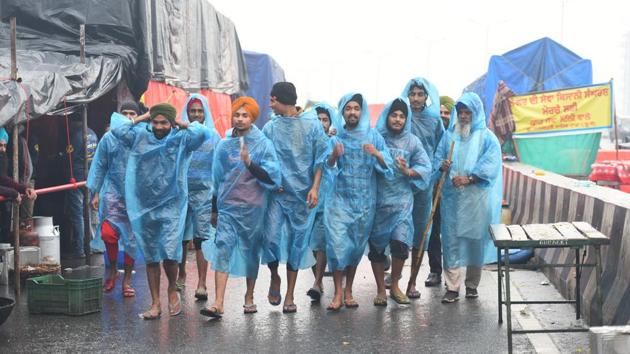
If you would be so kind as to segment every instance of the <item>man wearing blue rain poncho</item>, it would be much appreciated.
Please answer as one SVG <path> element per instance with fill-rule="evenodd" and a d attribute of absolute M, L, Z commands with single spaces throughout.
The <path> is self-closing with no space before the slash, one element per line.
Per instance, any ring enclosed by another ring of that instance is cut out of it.
<path fill-rule="evenodd" d="M 323 293 L 323 284 L 322 282 L 326 266 L 326 257 L 325 250 L 326 246 L 325 231 L 323 220 L 323 212 L 328 193 L 332 185 L 332 174 L 325 170 L 322 176 L 322 180 L 320 184 L 319 200 L 312 230 L 310 246 L 316 259 L 316 264 L 312 268 L 315 279 L 312 287 L 306 292 L 313 302 L 319 302 Z M 337 114 L 336 109 L 325 103 L 319 103 L 313 107 L 323 128 L 325 133 L 330 137 L 336 135 L 336 128 L 332 126 L 332 118 Z"/>
<path fill-rule="evenodd" d="M 377 122 L 377 129 L 382 135 L 391 155 L 395 162 L 392 167 L 394 179 L 386 179 L 381 175 L 377 175 L 377 190 L 376 213 L 374 224 L 368 243 L 370 251 L 367 257 L 370 259 L 377 286 L 377 295 L 374 300 L 374 306 L 387 306 L 387 299 L 385 291 L 384 275 L 385 249 L 389 246 L 392 258 L 392 265 L 390 297 L 400 304 L 407 304 L 411 301 L 400 289 L 398 285 L 404 263 L 409 254 L 409 248 L 412 244 L 414 231 L 412 216 L 414 197 L 412 185 L 419 189 L 426 188 L 431 180 L 431 163 L 420 140 L 411 133 L 411 126 L 410 107 L 404 98 L 398 98 L 386 105 Z"/>
<path fill-rule="evenodd" d="M 271 304 L 277 306 L 280 302 L 280 278 L 277 271 L 279 260 L 287 263 L 287 288 L 284 300 L 283 313 L 293 313 L 298 310 L 294 302 L 294 290 L 297 278 L 298 270 L 310 267 L 315 263 L 310 251 L 310 239 L 318 198 L 322 169 L 326 155 L 328 138 L 313 111 L 301 112 L 295 107 L 297 96 L 294 85 L 288 82 L 279 82 L 273 85 L 270 95 L 271 99 L 271 107 L 275 115 L 272 120 L 265 124 L 263 132 L 273 143 L 282 167 L 282 183 L 280 188 L 271 194 L 266 218 L 267 222 L 262 262 L 267 264 L 271 272 L 271 284 L 268 297 Z"/>
<path fill-rule="evenodd" d="M 192 94 L 188 99 L 182 110 L 181 121 L 186 122 L 197 122 L 203 125 L 205 129 L 209 130 L 208 134 L 209 138 L 193 153 L 188 173 L 188 207 L 186 217 L 186 225 L 184 234 L 183 251 L 182 259 L 180 263 L 177 283 L 178 291 L 184 288 L 186 277 L 186 261 L 188 244 L 192 240 L 194 244 L 198 277 L 198 282 L 194 297 L 200 300 L 207 300 L 206 278 L 208 264 L 203 255 L 201 248 L 202 242 L 210 238 L 213 231 L 211 220 L 213 216 L 213 193 L 212 173 L 213 157 L 215 148 L 221 138 L 214 128 L 214 124 L 207 100 L 204 96 L 197 94 Z"/>
<path fill-rule="evenodd" d="M 121 143 L 109 130 L 98 143 L 95 155 L 88 175 L 87 186 L 92 196 L 92 208 L 98 211 L 100 224 L 96 231 L 95 237 L 91 242 L 92 249 L 106 251 L 110 266 L 110 272 L 103 289 L 106 294 L 113 291 L 118 273 L 117 267 L 119 248 L 119 243 L 124 247 L 124 278 L 122 284 L 122 292 L 124 297 L 135 297 L 135 291 L 131 286 L 131 277 L 135 258 L 137 254 L 137 248 L 135 239 L 132 233 L 125 202 L 125 175 L 129 153 L 129 147 Z M 110 121 L 109 129 L 114 129 L 138 117 L 139 107 L 135 102 L 126 102 L 121 105 L 120 114 L 116 113 L 112 114 Z"/>
<path fill-rule="evenodd" d="M 272 143 L 253 123 L 259 115 L 259 107 L 252 97 L 240 97 L 232 103 L 232 128 L 216 148 L 213 170 L 214 189 L 217 194 L 218 217 L 216 235 L 214 240 L 205 241 L 202 246 L 205 255 L 215 273 L 215 302 L 209 307 L 201 310 L 201 314 L 210 317 L 221 317 L 224 311 L 224 296 L 229 275 L 240 277 L 245 276 L 247 285 L 244 308 L 246 314 L 258 312 L 254 300 L 254 288 L 258 273 L 268 197 L 271 190 L 276 190 L 280 185 L 281 177 L 280 166 Z"/>
<path fill-rule="evenodd" d="M 338 135 L 328 140 L 331 152 L 326 162 L 329 168 L 337 168 L 334 185 L 324 210 L 324 223 L 326 231 L 326 254 L 329 266 L 333 273 L 335 292 L 328 309 L 334 311 L 339 310 L 344 303 L 347 308 L 359 307 L 353 297 L 352 287 L 357 267 L 363 256 L 373 224 L 376 204 L 377 185 L 375 171 L 389 178 L 393 177 L 391 167 L 392 161 L 383 137 L 374 129 L 369 128 L 370 121 L 367 103 L 361 94 L 350 93 L 341 98 L 338 106 L 340 110 L 334 122 Z M 342 286 L 344 269 L 346 273 L 345 290 Z"/>
<path fill-rule="evenodd" d="M 130 153 L 126 173 L 125 194 L 128 214 L 134 234 L 147 263 L 147 277 L 152 299 L 151 307 L 139 317 L 146 319 L 155 319 L 161 316 L 161 307 L 159 294 L 160 284 L 160 262 L 162 262 L 168 281 L 168 306 L 171 317 L 181 313 L 181 300 L 176 288 L 177 264 L 182 255 L 182 243 L 188 199 L 187 177 L 188 169 L 193 151 L 200 147 L 207 137 L 208 130 L 197 122 L 189 123 L 176 121 L 176 109 L 168 103 L 154 105 L 149 111 L 150 125 L 134 125 L 130 122 L 111 130 L 113 135 L 130 148 Z M 147 118 L 146 114 L 133 121 L 137 122 Z M 172 129 L 175 124 L 180 129 Z"/>
<path fill-rule="evenodd" d="M 482 264 L 496 261 L 496 252 L 489 235 L 489 224 L 500 222 L 501 200 L 502 195 L 501 168 L 502 163 L 500 146 L 496 137 L 486 126 L 484 109 L 480 99 L 475 93 L 464 93 L 455 106 L 456 112 L 450 120 L 449 128 L 437 148 L 434 165 L 439 167 L 440 171 L 449 171 L 443 187 L 441 201 L 441 226 L 443 249 L 444 275 L 448 290 L 441 301 L 447 303 L 458 301 L 462 270 L 466 268 L 465 284 L 466 290 L 466 298 L 478 298 L 477 288 L 480 281 Z M 451 161 L 447 160 L 450 147 L 453 140 L 455 144 Z"/>
<path fill-rule="evenodd" d="M 444 130 L 440 117 L 440 104 L 438 92 L 434 85 L 427 80 L 419 77 L 413 79 L 408 82 L 402 94 L 403 97 L 408 97 L 412 112 L 411 127 L 411 132 L 420 139 L 425 151 L 430 159 L 433 160 L 437 145 L 442 137 Z M 423 189 L 415 189 L 413 214 L 414 236 L 412 254 L 412 270 L 415 265 L 421 235 L 429 219 L 432 207 L 433 191 L 433 184 L 432 184 Z M 406 294 L 409 298 L 416 299 L 420 297 L 420 293 L 416 288 L 416 279 L 410 279 L 407 287 Z"/>

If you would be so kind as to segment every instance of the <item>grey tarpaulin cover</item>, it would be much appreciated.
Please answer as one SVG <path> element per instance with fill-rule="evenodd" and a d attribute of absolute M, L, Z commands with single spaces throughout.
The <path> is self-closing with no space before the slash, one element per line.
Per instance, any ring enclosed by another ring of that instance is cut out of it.
<path fill-rule="evenodd" d="M 205 88 L 230 94 L 246 89 L 247 77 L 243 57 L 235 28 L 230 20 L 216 11 L 207 0 L 58 0 L 52 1 L 30 0 L 1 0 L 0 5 L 0 115 L 0 127 L 15 117 L 21 122 L 26 116 L 20 113 L 29 99 L 29 116 L 36 117 L 63 107 L 63 97 L 70 104 L 83 103 L 93 101 L 117 86 L 124 78 L 133 96 L 138 97 L 146 90 L 149 80 L 163 81 L 169 84 L 190 90 Z M 22 78 L 22 84 L 8 80 L 10 73 L 10 35 L 8 19 L 14 15 L 17 20 L 18 75 Z M 81 64 L 79 58 L 79 24 L 86 24 L 86 64 Z"/>

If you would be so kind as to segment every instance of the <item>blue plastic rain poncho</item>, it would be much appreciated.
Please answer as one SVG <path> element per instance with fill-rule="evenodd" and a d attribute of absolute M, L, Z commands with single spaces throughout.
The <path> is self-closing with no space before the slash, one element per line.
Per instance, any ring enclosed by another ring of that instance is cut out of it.
<path fill-rule="evenodd" d="M 433 159 L 437 147 L 444 132 L 444 128 L 440 116 L 440 104 L 438 91 L 432 83 L 420 76 L 409 81 L 400 96 L 407 97 L 412 86 L 417 85 L 424 87 L 428 95 L 424 109 L 418 112 L 412 112 L 412 123 L 411 130 L 413 134 L 419 138 L 429 158 Z M 422 189 L 417 189 L 414 198 L 413 220 L 414 226 L 414 248 L 419 247 L 420 238 L 430 216 L 433 198 L 433 183 Z M 428 247 L 427 241 L 424 248 Z"/>
<path fill-rule="evenodd" d="M 115 228 L 119 236 L 119 243 L 127 254 L 132 258 L 137 258 L 137 245 L 131 229 L 125 201 L 125 174 L 130 150 L 128 146 L 122 143 L 110 131 L 105 133 L 97 146 L 95 155 L 88 173 L 87 186 L 91 194 L 99 193 L 98 225 L 95 235 L 90 244 L 92 249 L 105 252 L 105 245 L 101 237 L 101 224 L 107 220 L 111 226 Z M 114 111 L 110 119 L 110 130 L 130 122 L 128 118 Z M 140 123 L 145 127 L 145 123 Z"/>
<path fill-rule="evenodd" d="M 188 106 L 191 100 L 197 99 L 201 102 L 204 112 L 204 120 L 203 125 L 207 132 L 208 137 L 200 147 L 193 152 L 191 162 L 188 171 L 188 207 L 186 217 L 186 226 L 184 234 L 184 240 L 192 240 L 193 238 L 209 239 L 214 231 L 210 221 L 212 210 L 212 198 L 214 193 L 213 189 L 212 174 L 213 157 L 215 148 L 221 138 L 215 129 L 213 120 L 207 100 L 204 96 L 197 94 L 192 94 L 186 102 L 182 110 L 181 116 L 181 120 L 185 122 L 189 122 L 188 113 Z"/>
<path fill-rule="evenodd" d="M 489 225 L 500 221 L 502 190 L 502 162 L 500 146 L 496 136 L 486 127 L 484 110 L 480 98 L 474 93 L 467 92 L 457 101 L 456 108 L 463 104 L 473 112 L 471 134 L 464 139 L 456 132 L 457 112 L 453 110 L 448 130 L 438 146 L 434 162 L 435 177 L 439 175 L 439 168 L 443 161 L 447 159 L 451 143 L 455 141 L 452 163 L 442 190 L 441 205 L 441 226 L 444 268 L 449 269 L 468 266 L 477 266 L 496 261 L 496 251 L 489 236 Z M 473 184 L 457 188 L 451 183 L 454 176 L 475 176 L 478 181 Z"/>
<path fill-rule="evenodd" d="M 426 153 L 420 140 L 411 133 L 411 110 L 405 98 L 398 98 L 407 105 L 409 113 L 403 131 L 398 134 L 392 132 L 387 126 L 388 114 L 393 102 L 388 103 L 384 108 L 378 119 L 376 127 L 383 137 L 391 155 L 394 161 L 392 167 L 394 178 L 388 180 L 381 175 L 377 175 L 377 197 L 375 221 L 369 241 L 372 249 L 382 254 L 391 240 L 400 241 L 410 247 L 413 240 L 414 230 L 412 218 L 412 213 L 414 197 L 412 186 L 420 190 L 425 188 L 430 184 L 432 172 L 431 162 Z M 402 174 L 395 159 L 399 156 L 403 157 L 408 167 L 416 171 L 421 177 L 417 179 L 412 179 Z"/>
<path fill-rule="evenodd" d="M 332 137 L 329 142 L 330 152 L 338 142 L 344 146 L 344 154 L 337 159 L 337 172 L 331 193 L 324 208 L 324 223 L 326 231 L 326 254 L 330 270 L 340 271 L 349 266 L 357 266 L 366 250 L 367 242 L 372 229 L 376 204 L 377 186 L 375 171 L 389 178 L 393 177 L 391 168 L 384 168 L 378 163 L 377 159 L 363 150 L 364 144 L 373 144 L 376 149 L 380 151 L 387 166 L 392 166 L 392 160 L 383 138 L 376 130 L 370 128 L 368 105 L 365 99 L 362 100 L 361 113 L 358 126 L 351 130 L 346 130 L 343 115 L 343 109 L 355 93 L 351 93 L 343 96 L 338 105 L 339 111 L 333 123 L 337 130 L 337 136 Z"/>
<path fill-rule="evenodd" d="M 308 208 L 307 195 L 313 185 L 315 172 L 322 168 L 326 155 L 328 137 L 323 129 L 315 111 L 311 110 L 306 112 L 301 112 L 295 117 L 276 116 L 264 125 L 263 132 L 272 142 L 281 165 L 282 176 L 281 191 L 272 191 L 267 212 L 267 223 L 264 233 L 264 249 L 262 263 L 268 263 L 278 261 L 285 262 L 293 269 L 304 269 L 310 267 L 316 262 L 310 251 L 310 237 L 316 210 Z"/>
<path fill-rule="evenodd" d="M 5 129 L 6 128 L 1 127 L 0 130 L 0 141 L 4 141 L 5 144 L 8 144 L 9 140 L 8 134 L 7 133 Z"/>
<path fill-rule="evenodd" d="M 130 149 L 129 158 L 126 173 L 125 194 L 128 214 L 134 235 L 147 263 L 155 263 L 166 259 L 179 261 L 182 256 L 182 244 L 188 200 L 187 173 L 193 151 L 199 148 L 206 138 L 208 130 L 196 122 L 191 123 L 188 128 L 180 130 L 173 128 L 169 134 L 161 139 L 156 138 L 149 125 L 134 125 L 128 122 L 110 131 Z"/>
<path fill-rule="evenodd" d="M 244 138 L 252 163 L 257 165 L 267 172 L 274 184 L 266 184 L 253 176 L 245 166 L 240 157 L 240 138 L 232 136 L 231 132 L 218 144 L 215 154 L 216 159 L 213 168 L 213 177 L 218 203 L 218 217 L 216 235 L 214 239 L 203 242 L 202 247 L 205 258 L 210 261 L 213 270 L 228 273 L 233 276 L 257 277 L 265 223 L 265 215 L 268 203 L 269 191 L 279 188 L 281 180 L 280 165 L 273 144 L 256 126 L 252 125 L 251 130 Z"/>
<path fill-rule="evenodd" d="M 324 208 L 332 187 L 334 176 L 330 169 L 324 168 L 320 185 L 319 196 L 319 200 L 312 229 L 310 240 L 310 248 L 314 251 L 325 251 L 326 245 L 325 230 L 323 220 L 323 214 Z M 313 106 L 313 110 L 317 113 L 316 109 L 319 108 L 325 109 L 329 114 L 331 122 L 330 129 L 336 128 L 332 125 L 333 120 L 337 113 L 336 109 L 325 103 L 319 103 Z"/>

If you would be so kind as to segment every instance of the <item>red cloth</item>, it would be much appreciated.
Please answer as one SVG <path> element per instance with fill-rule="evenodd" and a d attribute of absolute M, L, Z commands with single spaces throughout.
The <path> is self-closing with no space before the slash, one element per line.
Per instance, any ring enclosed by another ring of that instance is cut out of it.
<path fill-rule="evenodd" d="M 101 224 L 101 237 L 105 244 L 108 257 L 111 265 L 117 263 L 119 249 L 118 244 L 119 237 L 118 233 L 114 227 L 106 220 Z M 134 265 L 134 261 L 125 251 L 124 256 L 125 256 L 124 263 L 126 265 Z"/>
<path fill-rule="evenodd" d="M 619 184 L 630 184 L 630 161 L 603 161 L 600 163 L 596 163 L 591 165 L 592 170 L 589 179 L 595 182 L 600 181 L 619 182 Z"/>

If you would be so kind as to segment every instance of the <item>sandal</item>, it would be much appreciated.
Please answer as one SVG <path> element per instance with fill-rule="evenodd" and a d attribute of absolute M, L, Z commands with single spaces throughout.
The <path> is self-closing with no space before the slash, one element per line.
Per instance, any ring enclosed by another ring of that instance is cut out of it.
<path fill-rule="evenodd" d="M 284 305 L 283 308 L 283 313 L 296 313 L 297 311 L 297 306 L 294 304 L 290 304 L 288 305 Z"/>
<path fill-rule="evenodd" d="M 144 320 L 155 320 L 160 318 L 161 316 L 161 311 L 154 315 L 150 313 L 150 310 L 146 311 L 146 312 L 139 314 L 139 318 L 143 319 Z"/>
<path fill-rule="evenodd" d="M 282 298 L 280 291 L 274 291 L 270 288 L 269 287 L 268 296 L 268 300 L 271 305 L 276 306 L 280 305 Z M 272 301 L 272 297 L 276 297 L 279 299 L 276 301 Z"/>
<path fill-rule="evenodd" d="M 181 283 L 176 281 L 176 290 L 181 292 L 184 291 L 185 287 L 185 283 Z"/>
<path fill-rule="evenodd" d="M 175 305 L 171 305 L 170 302 L 168 306 L 169 310 L 169 315 L 171 316 L 175 316 L 179 315 L 182 311 L 181 300 L 180 294 L 178 292 L 177 295 L 177 302 Z"/>
<path fill-rule="evenodd" d="M 406 296 L 410 299 L 418 299 L 422 296 L 421 295 L 420 291 L 416 290 L 411 290 L 413 291 L 407 291 Z"/>
<path fill-rule="evenodd" d="M 387 298 L 384 296 L 378 295 L 374 298 L 373 302 L 374 306 L 386 307 L 388 305 Z"/>
<path fill-rule="evenodd" d="M 199 300 L 207 300 L 208 298 L 208 294 L 206 289 L 197 289 L 195 292 L 195 298 Z"/>
<path fill-rule="evenodd" d="M 359 304 L 353 299 L 347 299 L 343 301 L 346 308 L 358 308 L 359 306 Z"/>
<path fill-rule="evenodd" d="M 307 292 L 306 294 L 311 298 L 311 301 L 315 302 L 319 302 L 321 298 L 323 292 L 321 289 L 315 288 L 310 288 Z"/>
<path fill-rule="evenodd" d="M 390 297 L 398 304 L 410 304 L 411 302 L 408 296 L 402 293 L 395 294 L 395 293 L 390 292 Z"/>
<path fill-rule="evenodd" d="M 246 314 L 252 314 L 257 313 L 257 305 L 255 304 L 244 304 L 243 306 L 245 315 Z"/>
<path fill-rule="evenodd" d="M 201 315 L 213 318 L 221 318 L 223 314 L 223 312 L 218 310 L 215 306 L 213 306 L 209 308 L 204 308 L 200 310 L 200 313 Z"/>
<path fill-rule="evenodd" d="M 124 285 L 122 291 L 123 297 L 135 297 L 135 291 L 131 286 L 127 285 L 125 287 Z"/>

